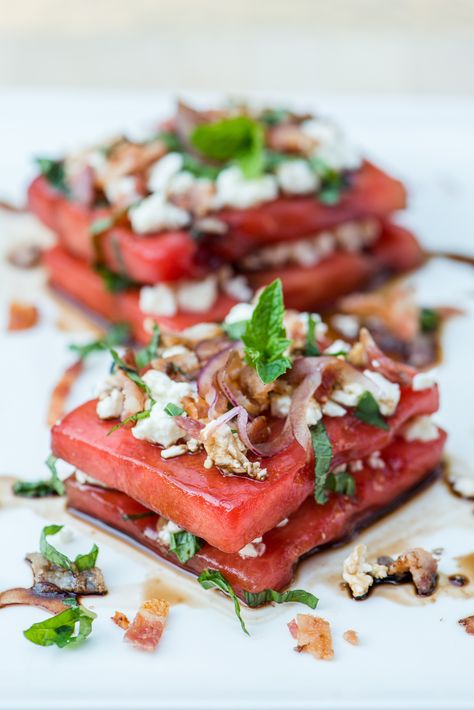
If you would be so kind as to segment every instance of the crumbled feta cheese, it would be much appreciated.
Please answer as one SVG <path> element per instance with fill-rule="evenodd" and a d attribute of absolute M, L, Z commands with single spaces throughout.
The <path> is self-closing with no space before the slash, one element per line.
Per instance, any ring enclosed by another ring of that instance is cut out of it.
<path fill-rule="evenodd" d="M 84 485 L 88 484 L 96 486 L 107 489 L 111 487 L 98 480 L 88 475 L 81 471 L 76 469 L 74 473 L 76 479 L 79 484 Z"/>
<path fill-rule="evenodd" d="M 337 314 L 332 317 L 331 321 L 334 328 L 339 331 L 343 335 L 348 338 L 356 338 L 359 332 L 360 326 L 358 318 L 354 316 L 350 315 L 341 314 Z"/>
<path fill-rule="evenodd" d="M 436 383 L 433 371 L 429 371 L 425 372 L 420 372 L 415 375 L 412 382 L 412 389 L 415 391 L 421 391 L 433 387 Z"/>
<path fill-rule="evenodd" d="M 187 453 L 187 447 L 185 443 L 180 445 L 173 445 L 161 451 L 161 458 L 166 459 L 172 458 L 183 455 L 183 454 Z"/>
<path fill-rule="evenodd" d="M 474 498 L 474 471 L 471 469 L 466 470 L 466 465 L 462 463 L 462 469 L 460 462 L 451 461 L 448 471 L 448 479 L 454 491 L 461 496 L 469 499 Z"/>
<path fill-rule="evenodd" d="M 306 160 L 291 160 L 283 162 L 277 167 L 277 177 L 279 184 L 283 191 L 289 194 L 305 194 L 314 192 L 319 187 L 320 179 L 311 168 Z"/>
<path fill-rule="evenodd" d="M 168 190 L 169 194 L 174 195 L 180 195 L 184 194 L 190 190 L 194 185 L 197 181 L 195 177 L 191 173 L 186 171 L 183 171 L 178 173 L 171 177 L 168 184 Z"/>
<path fill-rule="evenodd" d="M 331 399 L 338 403 L 348 407 L 356 407 L 364 391 L 363 386 L 358 382 L 355 381 L 346 383 L 342 388 L 338 389 L 339 388 L 334 389 L 331 395 Z"/>
<path fill-rule="evenodd" d="M 306 424 L 310 427 L 315 425 L 322 417 L 322 412 L 320 407 L 318 403 L 314 400 L 310 400 L 307 406 L 306 413 Z"/>
<path fill-rule="evenodd" d="M 303 132 L 315 141 L 318 145 L 331 144 L 337 140 L 338 134 L 337 126 L 332 122 L 320 119 L 313 118 L 302 122 L 300 127 Z"/>
<path fill-rule="evenodd" d="M 170 152 L 153 164 L 150 169 L 148 179 L 147 186 L 152 193 L 166 191 L 172 178 L 176 176 L 181 171 L 183 163 L 183 159 L 181 154 L 174 152 Z"/>
<path fill-rule="evenodd" d="M 359 224 L 356 222 L 348 222 L 340 225 L 335 229 L 335 236 L 338 243 L 343 250 L 353 253 L 360 251 L 364 245 L 364 239 Z"/>
<path fill-rule="evenodd" d="M 241 275 L 228 279 L 223 282 L 223 289 L 226 294 L 231 297 L 242 302 L 249 301 L 253 296 L 253 292 L 249 285 L 245 276 Z"/>
<path fill-rule="evenodd" d="M 376 563 L 372 564 L 368 563 L 366 558 L 367 554 L 367 549 L 366 545 L 361 544 L 356 546 L 350 555 L 344 560 L 343 567 L 343 579 L 349 586 L 354 597 L 357 598 L 364 597 L 373 583 L 374 578 L 383 579 L 387 576 L 387 567 Z"/>
<path fill-rule="evenodd" d="M 260 480 L 266 478 L 267 473 L 266 469 L 262 469 L 259 461 L 252 462 L 247 459 L 246 454 L 246 449 L 237 432 L 232 431 L 231 427 L 227 424 L 222 424 L 216 427 L 212 421 L 201 430 L 201 441 L 207 453 L 207 457 L 204 463 L 204 467 L 208 469 L 216 466 L 230 473 L 241 473 Z"/>
<path fill-rule="evenodd" d="M 284 527 L 288 524 L 289 520 L 288 518 L 284 518 L 283 520 L 279 522 L 276 526 L 276 528 L 280 528 Z"/>
<path fill-rule="evenodd" d="M 306 341 L 308 330 L 309 313 L 305 312 L 298 312 L 289 310 L 284 313 L 284 325 L 288 339 L 291 339 L 293 348 L 303 347 Z M 315 337 L 318 341 L 323 338 L 327 331 L 327 324 L 323 323 L 319 314 L 313 312 L 311 315 L 315 323 Z"/>
<path fill-rule="evenodd" d="M 185 354 L 189 352 L 188 348 L 187 348 L 182 345 L 175 345 L 170 347 L 163 349 L 159 355 L 163 358 L 170 358 L 179 355 Z"/>
<path fill-rule="evenodd" d="M 332 417 L 340 417 L 346 415 L 346 409 L 331 400 L 329 400 L 322 405 L 322 411 L 324 415 Z"/>
<path fill-rule="evenodd" d="M 116 418 L 121 416 L 124 400 L 123 393 L 118 388 L 114 388 L 103 396 L 100 397 L 97 403 L 96 412 L 99 418 L 104 420 Z"/>
<path fill-rule="evenodd" d="M 243 321 L 248 320 L 252 317 L 253 312 L 255 308 L 255 304 L 245 303 L 239 303 L 233 306 L 226 316 L 224 320 L 225 324 L 231 324 Z"/>
<path fill-rule="evenodd" d="M 165 373 L 155 370 L 149 370 L 143 375 L 143 379 L 148 386 L 155 403 L 152 407 L 149 417 L 139 420 L 131 430 L 134 437 L 141 440 L 146 440 L 168 448 L 184 436 L 184 432 L 177 424 L 174 417 L 169 415 L 163 409 L 169 402 L 181 407 L 183 397 L 194 396 L 196 391 L 195 384 L 186 382 L 177 382 L 168 377 Z"/>
<path fill-rule="evenodd" d="M 402 435 L 405 440 L 410 442 L 413 441 L 417 441 L 426 442 L 433 441 L 439 438 L 439 432 L 438 428 L 432 420 L 430 416 L 418 416 L 407 423 L 403 429 Z"/>
<path fill-rule="evenodd" d="M 169 547 L 171 542 L 171 533 L 177 533 L 183 531 L 183 529 L 173 522 L 169 521 L 158 530 L 157 538 L 164 546 Z"/>
<path fill-rule="evenodd" d="M 332 473 L 337 474 L 343 473 L 346 472 L 347 468 L 346 464 L 344 463 L 336 467 L 332 470 Z"/>
<path fill-rule="evenodd" d="M 359 459 L 357 460 L 351 461 L 349 464 L 349 468 L 351 473 L 356 473 L 361 471 L 364 467 L 363 461 Z"/>
<path fill-rule="evenodd" d="M 246 545 L 239 551 L 239 555 L 244 559 L 249 558 L 255 558 L 260 557 L 264 554 L 266 549 L 266 545 L 262 541 L 262 537 L 259 537 Z"/>
<path fill-rule="evenodd" d="M 274 200 L 278 194 L 278 185 L 275 177 L 271 175 L 264 175 L 260 177 L 252 179 L 246 179 L 239 167 L 235 166 L 224 169 L 220 172 L 216 180 L 216 194 L 214 198 L 213 205 L 216 210 L 227 206 L 245 209 L 253 206 L 262 202 Z"/>
<path fill-rule="evenodd" d="M 129 217 L 134 231 L 139 234 L 143 234 L 168 229 L 178 229 L 187 226 L 190 222 L 190 214 L 184 210 L 167 201 L 164 193 L 156 192 L 145 198 L 137 205 L 129 209 Z"/>
<path fill-rule="evenodd" d="M 359 167 L 361 163 L 361 158 L 358 151 L 350 144 L 346 138 L 335 124 L 329 121 L 321 119 L 311 119 L 301 123 L 301 130 L 316 142 L 313 154 L 334 170 L 355 169 Z"/>
<path fill-rule="evenodd" d="M 185 329 L 180 332 L 180 336 L 190 341 L 198 341 L 211 338 L 216 337 L 222 334 L 222 331 L 220 326 L 214 323 L 198 323 Z"/>
<path fill-rule="evenodd" d="M 381 469 L 385 468 L 385 463 L 381 457 L 380 451 L 376 451 L 371 453 L 367 460 L 369 467 L 373 469 Z"/>
<path fill-rule="evenodd" d="M 136 188 L 136 178 L 133 176 L 122 176 L 110 180 L 104 184 L 104 191 L 108 201 L 112 204 L 116 204 L 129 205 L 141 198 Z"/>
<path fill-rule="evenodd" d="M 324 350 L 324 354 L 331 355 L 343 353 L 348 353 L 351 349 L 352 346 L 348 343 L 340 339 L 337 339 L 328 347 Z"/>
<path fill-rule="evenodd" d="M 63 526 L 58 535 L 57 540 L 61 545 L 68 544 L 74 541 L 75 537 L 76 537 L 74 532 L 71 528 L 67 526 Z"/>
<path fill-rule="evenodd" d="M 279 418 L 284 418 L 288 416 L 291 404 L 291 396 L 284 394 L 283 395 L 273 394 L 271 397 L 271 412 L 272 416 Z"/>
<path fill-rule="evenodd" d="M 174 290 L 169 286 L 165 284 L 157 284 L 154 286 L 144 286 L 140 289 L 139 302 L 140 309 L 143 313 L 147 313 L 159 316 L 174 316 L 177 312 L 178 306 Z"/>
<path fill-rule="evenodd" d="M 183 311 L 194 312 L 203 312 L 209 310 L 216 300 L 218 293 L 218 286 L 216 277 L 212 275 L 202 280 L 183 282 L 176 288 L 176 296 L 178 305 Z"/>
<path fill-rule="evenodd" d="M 391 382 L 380 374 L 369 370 L 364 370 L 363 374 L 372 382 L 376 385 L 377 391 L 372 393 L 379 406 L 381 414 L 385 416 L 391 416 L 395 411 L 400 399 L 400 386 L 396 383 Z"/>

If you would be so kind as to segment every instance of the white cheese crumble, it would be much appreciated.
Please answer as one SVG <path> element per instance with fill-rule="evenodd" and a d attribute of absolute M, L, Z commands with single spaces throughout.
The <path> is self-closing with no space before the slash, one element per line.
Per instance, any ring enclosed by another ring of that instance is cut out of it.
<path fill-rule="evenodd" d="M 109 180 L 105 185 L 104 183 L 104 191 L 108 201 L 112 204 L 116 204 L 129 205 L 141 198 L 136 188 L 136 178 L 132 176 L 123 176 Z"/>
<path fill-rule="evenodd" d="M 119 389 L 114 387 L 113 389 L 101 395 L 97 403 L 96 412 L 99 418 L 104 420 L 116 418 L 121 416 L 124 400 L 124 395 Z"/>
<path fill-rule="evenodd" d="M 271 395 L 270 403 L 272 416 L 279 418 L 284 418 L 288 416 L 291 405 L 291 396 L 286 394 L 280 395 Z M 306 413 L 306 422 L 308 426 L 314 426 L 322 417 L 322 412 L 318 403 L 313 399 L 308 402 Z"/>
<path fill-rule="evenodd" d="M 170 317 L 175 315 L 177 311 L 177 302 L 173 288 L 165 284 L 157 284 L 153 286 L 144 286 L 140 289 L 139 302 L 140 309 L 143 313 L 147 313 L 159 316 L 166 316 Z"/>
<path fill-rule="evenodd" d="M 265 479 L 267 475 L 266 469 L 262 469 L 259 461 L 251 462 L 246 455 L 246 448 L 239 436 L 237 432 L 233 431 L 228 424 L 222 424 L 216 428 L 212 421 L 201 430 L 200 437 L 202 443 L 207 453 L 207 457 L 204 463 L 204 467 L 209 469 L 215 466 L 230 473 L 240 473 L 245 474 L 252 478 L 259 480 Z"/>
<path fill-rule="evenodd" d="M 359 598 L 365 596 L 375 579 L 384 579 L 387 575 L 387 566 L 376 563 L 371 564 L 366 561 L 367 549 L 366 545 L 361 544 L 356 546 L 350 555 L 344 560 L 342 577 L 349 586 L 354 597 Z"/>
<path fill-rule="evenodd" d="M 176 382 L 162 372 L 154 370 L 149 370 L 143 376 L 143 380 L 148 386 L 155 403 L 152 407 L 149 417 L 139 420 L 131 430 L 134 437 L 140 440 L 145 440 L 168 448 L 184 436 L 184 432 L 177 424 L 174 417 L 169 415 L 164 411 L 164 407 L 169 403 L 181 406 L 183 397 L 194 396 L 196 392 L 196 387 L 194 383 L 182 382 Z"/>
<path fill-rule="evenodd" d="M 139 234 L 145 234 L 157 231 L 179 229 L 188 225 L 191 219 L 188 212 L 167 201 L 165 194 L 161 192 L 155 192 L 141 201 L 138 205 L 131 207 L 128 213 L 133 230 Z"/>
<path fill-rule="evenodd" d="M 349 464 L 349 468 L 351 473 L 356 473 L 361 471 L 364 467 L 363 461 L 359 459 L 357 460 L 351 461 Z"/>
<path fill-rule="evenodd" d="M 262 541 L 262 537 L 258 537 L 251 542 L 244 546 L 239 552 L 239 556 L 244 559 L 251 558 L 256 558 L 260 557 L 264 554 L 266 549 L 266 545 Z"/>
<path fill-rule="evenodd" d="M 351 345 L 345 341 L 337 339 L 328 347 L 324 350 L 324 354 L 331 355 L 343 353 L 348 353 L 351 349 Z"/>
<path fill-rule="evenodd" d="M 109 486 L 77 469 L 74 473 L 76 479 L 79 484 L 83 485 L 87 484 L 96 486 L 107 489 Z"/>
<path fill-rule="evenodd" d="M 310 119 L 301 124 L 302 131 L 316 142 L 313 155 L 320 158 L 324 163 L 335 170 L 356 169 L 361 166 L 361 156 L 354 146 L 350 143 L 335 124 L 326 120 L 318 119 Z"/>
<path fill-rule="evenodd" d="M 381 456 L 380 451 L 376 451 L 371 453 L 367 460 L 369 467 L 375 470 L 377 469 L 381 469 L 385 468 L 385 463 Z"/>
<path fill-rule="evenodd" d="M 188 450 L 186 444 L 177 444 L 169 447 L 161 451 L 161 458 L 166 459 L 177 457 L 185 454 Z"/>
<path fill-rule="evenodd" d="M 169 521 L 158 530 L 157 537 L 158 539 L 164 546 L 169 547 L 171 543 L 171 533 L 177 533 L 183 531 L 183 529 L 173 522 Z"/>
<path fill-rule="evenodd" d="M 222 287 L 225 293 L 229 296 L 241 302 L 250 301 L 253 296 L 253 292 L 249 285 L 245 276 L 241 275 L 228 279 L 223 282 Z"/>
<path fill-rule="evenodd" d="M 415 375 L 412 382 L 412 389 L 415 391 L 421 391 L 432 387 L 436 384 L 436 380 L 433 371 L 428 371 L 426 372 L 420 372 Z"/>
<path fill-rule="evenodd" d="M 356 338 L 359 332 L 360 326 L 358 318 L 354 316 L 350 315 L 341 314 L 337 314 L 332 317 L 331 321 L 334 328 L 347 338 Z"/>
<path fill-rule="evenodd" d="M 469 499 L 474 498 L 474 470 L 465 470 L 465 464 L 461 464 L 460 462 L 451 462 L 448 473 L 448 479 L 454 491 L 461 496 Z"/>
<path fill-rule="evenodd" d="M 320 186 L 320 179 L 311 168 L 306 160 L 299 159 L 282 162 L 277 169 L 277 177 L 279 184 L 283 191 L 289 194 L 305 194 L 314 192 Z"/>
<path fill-rule="evenodd" d="M 253 312 L 255 308 L 255 304 L 243 302 L 244 303 L 239 303 L 232 307 L 224 319 L 224 323 L 231 324 L 243 321 L 248 320 L 252 317 Z"/>
<path fill-rule="evenodd" d="M 358 382 L 347 382 L 343 387 L 334 389 L 331 395 L 331 400 L 348 407 L 356 407 L 364 391 L 363 386 Z"/>
<path fill-rule="evenodd" d="M 183 163 L 183 159 L 181 154 L 174 152 L 170 152 L 153 164 L 150 169 L 148 179 L 147 185 L 151 193 L 166 191 L 173 177 L 177 175 L 181 171 Z"/>
<path fill-rule="evenodd" d="M 376 385 L 377 391 L 372 393 L 379 406 L 381 414 L 385 416 L 391 416 L 395 411 L 400 399 L 400 386 L 396 383 L 391 382 L 380 374 L 369 370 L 364 370 L 363 374 L 372 382 Z"/>
<path fill-rule="evenodd" d="M 213 206 L 216 210 L 225 207 L 234 207 L 242 209 L 249 208 L 262 202 L 274 200 L 278 195 L 278 185 L 275 177 L 271 175 L 264 175 L 260 177 L 252 179 L 246 179 L 239 167 L 235 166 L 224 169 L 220 172 L 216 180 L 216 193 L 213 200 Z"/>
<path fill-rule="evenodd" d="M 276 528 L 280 528 L 284 527 L 288 524 L 289 520 L 288 518 L 284 518 L 283 520 L 279 522 L 276 526 Z"/>
<path fill-rule="evenodd" d="M 439 430 L 432 420 L 430 416 L 418 416 L 407 423 L 403 429 L 402 435 L 405 440 L 409 442 L 417 441 L 426 442 L 437 440 L 439 437 Z"/>
<path fill-rule="evenodd" d="M 176 293 L 176 298 L 179 308 L 188 312 L 201 312 L 209 310 L 214 303 L 218 295 L 218 286 L 216 277 L 212 275 L 202 280 L 185 282 L 178 286 Z"/>
<path fill-rule="evenodd" d="M 329 400 L 322 405 L 322 411 L 324 415 L 331 417 L 340 417 L 346 415 L 346 409 L 335 402 Z"/>

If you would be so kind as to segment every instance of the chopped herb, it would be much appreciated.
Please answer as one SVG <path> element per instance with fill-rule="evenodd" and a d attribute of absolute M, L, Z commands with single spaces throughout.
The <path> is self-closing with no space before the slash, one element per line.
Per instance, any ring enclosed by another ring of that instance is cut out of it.
<path fill-rule="evenodd" d="M 65 194 L 69 194 L 69 188 L 66 182 L 65 175 L 64 165 L 62 161 L 41 157 L 35 159 L 41 173 L 54 188 Z"/>
<path fill-rule="evenodd" d="M 309 163 L 316 174 L 320 177 L 321 183 L 317 196 L 321 203 L 331 206 L 336 204 L 341 200 L 342 193 L 346 186 L 346 179 L 344 173 L 337 171 L 330 167 L 323 161 L 319 158 L 313 157 L 309 159 Z"/>
<path fill-rule="evenodd" d="M 94 267 L 95 272 L 100 276 L 107 291 L 111 293 L 117 293 L 125 291 L 128 288 L 135 285 L 135 282 L 125 275 L 115 273 L 102 264 L 95 264 Z"/>
<path fill-rule="evenodd" d="M 42 646 L 48 646 L 55 645 L 61 648 L 80 644 L 89 636 L 92 630 L 92 624 L 97 615 L 91 611 L 79 605 L 75 605 L 55 616 L 33 625 L 23 632 L 25 637 L 33 643 Z M 78 623 L 78 631 L 75 630 Z"/>
<path fill-rule="evenodd" d="M 94 544 L 89 553 L 76 556 L 75 560 L 73 561 L 53 547 L 46 539 L 49 536 L 57 534 L 63 527 L 63 525 L 56 525 L 52 524 L 43 528 L 40 539 L 40 551 L 44 558 L 53 564 L 64 569 L 70 570 L 74 573 L 83 571 L 95 567 L 96 562 L 99 551 L 98 547 Z"/>
<path fill-rule="evenodd" d="M 89 229 L 91 236 L 95 237 L 107 231 L 112 228 L 115 224 L 117 219 L 116 215 L 111 215 L 106 217 L 100 218 L 92 222 Z"/>
<path fill-rule="evenodd" d="M 159 326 L 155 323 L 153 323 L 152 332 L 152 337 L 149 345 L 139 350 L 135 354 L 135 360 L 138 368 L 141 369 L 147 366 L 153 359 L 157 357 L 157 353 L 160 339 L 160 331 Z"/>
<path fill-rule="evenodd" d="M 147 409 L 131 415 L 122 421 L 115 425 L 107 432 L 107 437 L 113 433 L 127 424 L 132 423 L 136 423 L 136 422 L 150 417 L 151 409 Z"/>
<path fill-rule="evenodd" d="M 112 326 L 107 334 L 103 338 L 92 341 L 83 345 L 71 344 L 69 345 L 69 349 L 76 353 L 80 359 L 85 359 L 92 353 L 107 350 L 115 346 L 120 345 L 127 341 L 130 335 L 130 327 L 125 323 L 119 323 Z"/>
<path fill-rule="evenodd" d="M 181 563 L 185 563 L 195 555 L 200 550 L 204 543 L 204 541 L 187 531 L 181 531 L 170 533 L 170 541 L 169 550 L 175 553 Z"/>
<path fill-rule="evenodd" d="M 289 116 L 289 112 L 287 109 L 279 108 L 267 109 L 262 111 L 258 119 L 263 123 L 268 126 L 274 126 L 283 123 Z"/>
<path fill-rule="evenodd" d="M 437 330 L 440 324 L 440 317 L 439 313 L 435 310 L 428 308 L 422 308 L 420 312 L 420 325 L 422 332 L 427 333 L 433 332 Z"/>
<path fill-rule="evenodd" d="M 243 320 L 232 323 L 222 323 L 222 327 L 223 329 L 231 340 L 240 340 L 244 333 L 248 322 L 247 320 Z"/>
<path fill-rule="evenodd" d="M 198 125 L 191 134 L 191 143 L 201 154 L 210 159 L 224 162 L 235 161 L 240 167 L 245 176 L 250 179 L 258 176 L 262 173 L 264 165 L 264 133 L 262 125 L 247 116 L 238 116 Z"/>
<path fill-rule="evenodd" d="M 326 486 L 325 485 L 326 490 L 331 490 L 337 493 L 353 497 L 355 494 L 356 486 L 354 478 L 351 474 L 345 471 L 336 474 L 332 473 L 327 477 Z"/>
<path fill-rule="evenodd" d="M 285 372 L 291 367 L 291 360 L 284 354 L 291 341 L 287 339 L 283 323 L 284 313 L 282 286 L 280 279 L 277 279 L 262 291 L 251 318 L 247 323 L 242 339 L 245 346 L 245 358 L 247 363 L 255 368 L 263 383 L 267 384 L 272 382 Z"/>
<path fill-rule="evenodd" d="M 324 425 L 320 420 L 315 426 L 311 427 L 311 438 L 315 461 L 314 463 L 315 467 L 314 496 L 316 502 L 321 505 L 327 502 L 326 486 L 332 459 L 332 446 Z"/>
<path fill-rule="evenodd" d="M 272 602 L 280 604 L 290 602 L 301 603 L 306 605 L 312 609 L 315 609 L 318 603 L 318 598 L 311 593 L 303 590 L 291 590 L 281 593 L 271 589 L 267 589 L 259 593 L 251 593 L 247 591 L 244 591 L 244 598 L 249 607 L 256 607 L 268 602 Z"/>
<path fill-rule="evenodd" d="M 51 473 L 51 478 L 48 480 L 42 480 L 34 482 L 18 481 L 13 485 L 13 493 L 19 496 L 33 498 L 38 498 L 57 495 L 62 497 L 66 491 L 63 483 L 59 478 L 56 467 L 57 458 L 50 454 L 45 462 Z"/>
<path fill-rule="evenodd" d="M 182 170 L 191 173 L 194 177 L 201 178 L 206 178 L 211 180 L 215 180 L 220 172 L 220 168 L 206 164 L 194 156 L 188 153 L 183 153 L 182 156 L 183 161 Z"/>
<path fill-rule="evenodd" d="M 370 391 L 365 391 L 360 398 L 355 411 L 355 415 L 360 421 L 384 430 L 388 430 L 389 426 L 385 420 L 381 415 L 379 405 Z"/>
<path fill-rule="evenodd" d="M 156 515 L 157 514 L 152 511 L 144 511 L 144 512 L 133 514 L 121 514 L 121 519 L 125 521 L 133 521 L 145 518 L 147 517 L 156 516 Z"/>
<path fill-rule="evenodd" d="M 150 143 L 156 141 L 160 141 L 164 144 L 168 151 L 172 151 L 174 152 L 179 151 L 181 147 L 181 143 L 179 138 L 177 134 L 169 131 L 160 131 L 152 136 L 146 143 Z"/>
<path fill-rule="evenodd" d="M 170 402 L 164 407 L 164 411 L 170 416 L 180 416 L 184 414 L 185 410 L 181 407 L 175 404 Z"/>
<path fill-rule="evenodd" d="M 292 160 L 297 159 L 296 156 L 291 155 L 268 149 L 264 149 L 264 168 L 265 172 L 275 172 L 278 167 L 282 164 Z"/>
<path fill-rule="evenodd" d="M 199 584 L 206 590 L 214 588 L 217 588 L 230 596 L 233 601 L 235 613 L 243 630 L 248 636 L 249 634 L 241 615 L 241 609 L 239 600 L 234 591 L 229 581 L 219 571 L 211 569 L 206 569 L 199 575 L 198 580 Z"/>
<path fill-rule="evenodd" d="M 308 314 L 307 333 L 306 338 L 305 355 L 310 356 L 319 356 L 321 353 L 317 344 L 316 331 L 316 321 L 312 314 Z"/>
<path fill-rule="evenodd" d="M 127 365 L 124 361 L 113 348 L 109 348 L 109 351 L 113 359 L 115 366 L 122 370 L 140 389 L 146 393 L 154 405 L 154 400 L 152 396 L 151 392 L 148 386 L 135 369 Z"/>

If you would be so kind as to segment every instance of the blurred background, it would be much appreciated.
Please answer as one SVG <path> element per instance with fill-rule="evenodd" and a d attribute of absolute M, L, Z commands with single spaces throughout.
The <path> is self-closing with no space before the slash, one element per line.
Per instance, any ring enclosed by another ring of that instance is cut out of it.
<path fill-rule="evenodd" d="M 474 94 L 474 0 L 240 0 L 233 2 L 218 0 L 49 0 L 0 0 L 0 87 L 76 87 L 174 89 L 212 89 L 234 92 L 259 91 L 355 93 Z"/>

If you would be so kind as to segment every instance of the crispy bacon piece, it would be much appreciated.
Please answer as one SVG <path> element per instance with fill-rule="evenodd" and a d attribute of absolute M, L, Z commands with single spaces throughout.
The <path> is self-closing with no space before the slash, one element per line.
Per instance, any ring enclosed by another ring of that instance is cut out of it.
<path fill-rule="evenodd" d="M 33 606 L 41 608 L 49 612 L 54 615 L 59 613 L 70 607 L 63 602 L 64 596 L 49 593 L 49 596 L 40 592 L 34 588 L 13 588 L 0 593 L 0 609 L 7 606 L 18 605 Z"/>
<path fill-rule="evenodd" d="M 343 637 L 345 641 L 352 645 L 358 645 L 359 643 L 359 638 L 357 633 L 355 630 L 349 629 L 351 630 L 348 630 L 343 633 Z"/>
<path fill-rule="evenodd" d="M 169 611 L 169 602 L 158 598 L 154 598 L 144 602 L 140 607 L 132 623 L 129 627 L 124 636 L 124 640 L 146 651 L 153 651 L 159 644 L 164 628 Z"/>
<path fill-rule="evenodd" d="M 23 302 L 15 301 L 10 302 L 9 314 L 8 331 L 17 331 L 30 329 L 37 324 L 39 317 L 38 309 L 34 305 Z"/>
<path fill-rule="evenodd" d="M 296 618 L 289 622 L 288 627 L 292 636 L 296 639 L 297 645 L 295 649 L 299 652 L 308 652 L 316 658 L 322 660 L 331 660 L 334 656 L 331 631 L 329 622 L 321 618 L 308 614 L 297 614 Z"/>
<path fill-rule="evenodd" d="M 116 610 L 113 617 L 111 617 L 111 620 L 119 627 L 125 630 L 127 630 L 130 626 L 130 622 L 126 615 L 125 614 L 121 612 Z"/>
<path fill-rule="evenodd" d="M 402 576 L 407 573 L 411 575 L 416 588 L 417 594 L 424 596 L 429 596 L 434 592 L 437 581 L 437 568 L 438 564 L 432 554 L 421 548 L 414 548 L 399 556 L 388 568 L 388 575 Z"/>
<path fill-rule="evenodd" d="M 467 634 L 474 635 L 474 615 L 470 616 L 466 617 L 459 620 L 458 623 L 463 626 Z"/>
<path fill-rule="evenodd" d="M 47 423 L 49 427 L 53 426 L 65 415 L 65 404 L 73 386 L 83 370 L 83 364 L 82 360 L 78 360 L 71 365 L 66 369 L 53 389 L 50 398 L 47 415 Z"/>

